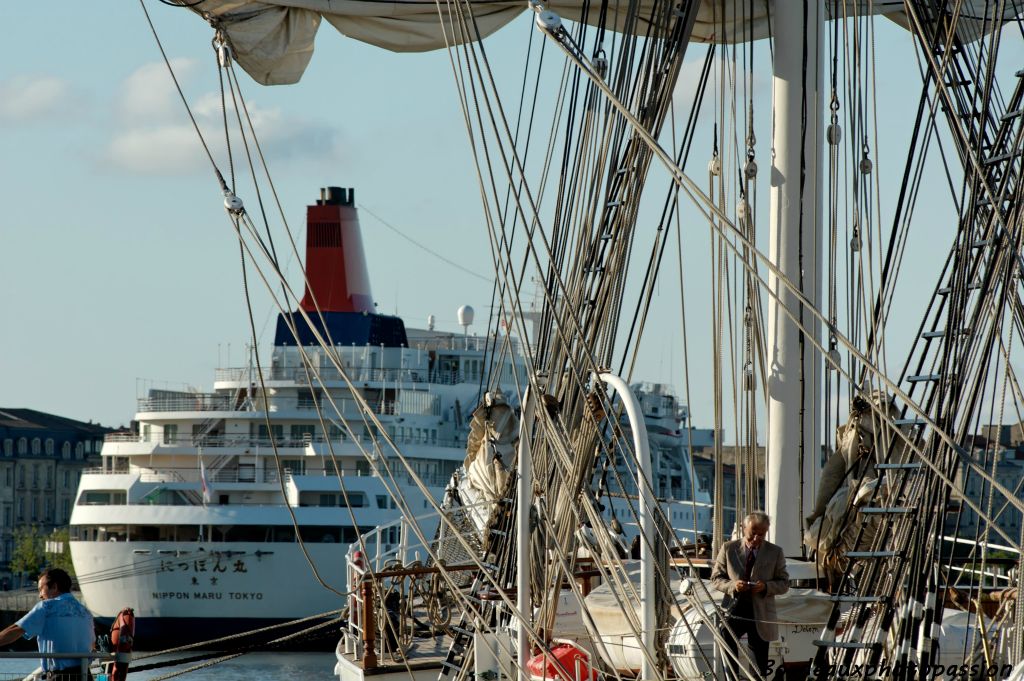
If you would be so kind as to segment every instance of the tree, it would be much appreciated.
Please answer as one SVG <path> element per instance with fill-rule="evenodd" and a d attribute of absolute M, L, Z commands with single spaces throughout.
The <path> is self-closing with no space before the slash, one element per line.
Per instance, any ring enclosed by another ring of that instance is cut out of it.
<path fill-rule="evenodd" d="M 54 529 L 46 541 L 46 549 L 45 556 L 48 567 L 64 569 L 71 577 L 75 577 L 74 567 L 71 559 L 69 539 L 69 531 L 66 527 L 62 529 Z"/>
<path fill-rule="evenodd" d="M 16 527 L 13 532 L 14 544 L 10 566 L 11 572 L 20 573 L 33 577 L 37 576 L 45 563 L 44 544 L 44 536 L 36 525 Z"/>

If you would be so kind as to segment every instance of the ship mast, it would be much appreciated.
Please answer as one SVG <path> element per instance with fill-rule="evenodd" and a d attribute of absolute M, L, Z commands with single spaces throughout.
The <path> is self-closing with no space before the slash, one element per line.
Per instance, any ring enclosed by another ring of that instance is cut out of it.
<path fill-rule="evenodd" d="M 775 3 L 773 89 L 774 109 L 769 258 L 815 307 L 820 307 L 822 268 L 822 196 L 821 168 L 822 148 L 821 45 L 823 10 L 820 0 L 796 0 Z M 791 556 L 800 554 L 803 520 L 812 510 L 820 456 L 821 360 L 816 346 L 805 334 L 820 340 L 820 322 L 774 274 L 770 274 L 767 355 L 769 359 L 766 470 L 766 510 L 772 516 L 771 539 Z"/>

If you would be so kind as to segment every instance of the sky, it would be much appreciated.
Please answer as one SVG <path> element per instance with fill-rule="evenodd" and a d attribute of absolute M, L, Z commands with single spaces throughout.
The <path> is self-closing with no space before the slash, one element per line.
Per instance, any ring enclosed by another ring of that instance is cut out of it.
<path fill-rule="evenodd" d="M 6 310 L 0 357 L 0 407 L 25 407 L 113 426 L 129 423 L 138 397 L 148 387 L 211 389 L 214 368 L 243 364 L 248 328 L 237 241 L 222 207 L 222 197 L 138 3 L 4 3 L 0 14 L 0 254 L 0 283 Z M 262 87 L 242 75 L 242 86 L 291 227 L 302 227 L 306 207 L 327 184 L 355 188 L 374 298 L 380 311 L 403 316 L 408 326 L 421 327 L 432 313 L 439 329 L 459 331 L 455 310 L 467 303 L 478 311 L 471 332 L 484 333 L 492 286 L 471 273 L 487 276 L 492 266 L 474 169 L 447 53 L 396 54 L 346 38 L 324 24 L 309 69 L 297 85 Z M 225 168 L 219 92 L 210 28 L 192 13 L 151 1 L 146 4 L 196 119 Z M 875 171 L 884 177 L 883 215 L 895 196 L 919 81 L 904 32 L 879 19 L 878 99 L 886 98 Z M 688 242 L 684 256 L 689 288 L 691 409 L 696 426 L 710 426 L 709 385 L 708 249 Z M 651 325 L 635 378 L 672 383 L 682 393 L 683 354 L 678 322 L 679 289 L 665 282 L 658 287 Z M 517 92 L 531 20 L 525 14 L 486 42 L 499 77 L 507 78 L 509 94 Z M 265 351 L 272 341 L 274 311 L 267 294 L 251 286 L 260 345 Z M 769 137 L 770 77 L 755 77 L 762 150 Z M 695 81 L 703 48 L 689 53 L 676 97 L 681 109 Z M 942 256 L 938 241 L 926 235 L 911 244 L 911 259 L 924 263 Z M 710 135 L 700 134 L 688 172 L 703 183 Z M 660 206 L 667 180 L 655 173 L 654 203 Z M 445 256 L 457 268 L 412 244 L 395 230 Z M 1006 49 L 1009 62 L 1021 62 L 1020 38 Z M 298 262 L 284 257 L 291 282 L 298 282 Z M 912 307 L 924 300 L 923 288 L 906 292 Z M 923 211 L 941 209 L 938 196 Z M 698 225 L 693 231 L 695 240 L 708 229 Z M 767 211 L 766 189 L 758 211 Z M 253 195 L 240 195 L 253 210 Z M 562 67 L 552 60 L 552 78 Z M 942 180 L 933 168 L 930 181 Z"/>

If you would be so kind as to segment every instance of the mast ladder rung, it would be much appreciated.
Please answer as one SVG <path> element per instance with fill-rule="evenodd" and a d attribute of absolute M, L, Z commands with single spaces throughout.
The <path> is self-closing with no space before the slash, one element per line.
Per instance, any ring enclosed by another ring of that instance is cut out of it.
<path fill-rule="evenodd" d="M 604 266 L 597 266 L 593 267 L 586 268 L 586 273 L 600 273 L 604 272 Z"/>
<path fill-rule="evenodd" d="M 921 337 L 926 339 L 937 338 L 947 335 L 945 330 L 936 330 L 922 333 Z M 959 330 L 958 334 L 965 336 L 970 335 L 971 331 L 967 328 Z"/>
<path fill-rule="evenodd" d="M 978 199 L 976 203 L 977 207 L 984 207 L 991 206 L 992 203 L 988 195 L 985 195 Z M 1006 198 L 999 198 L 997 202 L 1001 207 L 1006 200 Z"/>
<path fill-rule="evenodd" d="M 838 595 L 830 597 L 829 601 L 836 603 L 876 603 L 885 602 L 888 597 L 884 596 L 851 596 Z"/>
<path fill-rule="evenodd" d="M 944 377 L 940 374 L 921 374 L 919 375 L 911 375 L 906 378 L 907 382 L 911 383 L 915 383 L 937 381 Z"/>
<path fill-rule="evenodd" d="M 875 649 L 881 646 L 875 642 L 847 641 L 838 641 L 814 640 L 813 644 L 818 647 L 829 647 L 845 649 Z"/>
<path fill-rule="evenodd" d="M 860 558 L 864 559 L 869 558 L 892 558 L 902 556 L 901 552 L 897 551 L 848 551 L 845 555 L 849 558 Z"/>
<path fill-rule="evenodd" d="M 993 165 L 1005 161 L 1010 160 L 1020 155 L 1022 153 L 1018 150 L 990 158 L 983 161 L 982 165 L 985 166 Z"/>
<path fill-rule="evenodd" d="M 974 241 L 970 243 L 970 248 L 980 248 L 988 246 L 992 243 L 992 239 L 980 239 Z"/>
<path fill-rule="evenodd" d="M 469 637 L 473 637 L 473 632 L 470 631 L 461 627 L 455 626 L 451 626 L 451 630 L 463 636 Z"/>
<path fill-rule="evenodd" d="M 599 238 L 603 241 L 607 241 L 611 239 L 612 239 L 612 233 L 610 232 L 604 232 Z"/>
<path fill-rule="evenodd" d="M 441 662 L 441 666 L 446 669 L 441 674 L 448 674 L 447 669 L 452 669 L 457 671 L 461 670 L 461 665 L 454 664 L 454 663 L 447 660 Z"/>
<path fill-rule="evenodd" d="M 503 537 L 507 537 L 509 535 L 506 531 L 494 529 L 490 529 L 490 534 L 499 536 Z"/>
<path fill-rule="evenodd" d="M 623 166 L 625 167 L 621 167 L 616 171 L 616 175 L 624 175 L 632 170 L 628 167 Z"/>
<path fill-rule="evenodd" d="M 947 295 L 952 292 L 953 288 L 949 286 L 940 288 L 937 292 L 940 295 Z M 981 289 L 981 283 L 974 283 L 967 286 L 966 289 L 968 291 Z"/>
<path fill-rule="evenodd" d="M 1011 120 L 1024 114 L 1024 110 L 1018 110 L 1014 111 L 1005 113 L 1000 118 L 1001 121 L 1004 122 Z"/>
<path fill-rule="evenodd" d="M 962 86 L 971 85 L 973 81 L 969 79 L 952 79 L 943 83 L 947 87 L 958 87 Z"/>
<path fill-rule="evenodd" d="M 867 507 L 859 509 L 861 513 L 870 514 L 904 515 L 912 514 L 917 511 L 915 509 L 908 507 Z"/>
<path fill-rule="evenodd" d="M 918 470 L 922 468 L 922 462 L 907 462 L 905 463 L 879 463 L 875 465 L 876 470 Z"/>
<path fill-rule="evenodd" d="M 622 204 L 621 200 L 611 200 L 613 201 L 609 201 L 606 205 L 607 208 L 613 208 L 618 207 Z"/>
<path fill-rule="evenodd" d="M 898 418 L 893 421 L 894 425 L 900 426 L 907 425 L 926 425 L 927 423 L 924 419 L 916 418 Z"/>

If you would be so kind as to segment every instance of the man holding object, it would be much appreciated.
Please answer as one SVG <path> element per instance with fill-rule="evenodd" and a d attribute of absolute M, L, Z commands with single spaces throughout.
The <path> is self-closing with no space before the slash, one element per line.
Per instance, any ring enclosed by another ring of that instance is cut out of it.
<path fill-rule="evenodd" d="M 770 525 L 769 515 L 757 510 L 749 514 L 743 521 L 743 539 L 725 542 L 718 554 L 711 577 L 714 588 L 726 594 L 722 604 L 728 613 L 721 632 L 732 653 L 727 665 L 735 672 L 734 659 L 737 653 L 738 639 L 746 635 L 761 677 L 767 673 L 769 642 L 778 638 L 777 615 L 774 596 L 788 592 L 788 575 L 784 553 L 780 547 L 764 540 Z"/>

